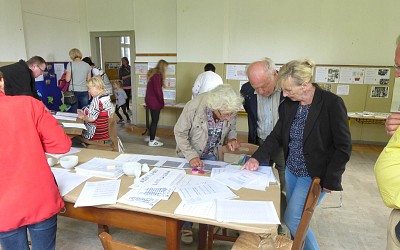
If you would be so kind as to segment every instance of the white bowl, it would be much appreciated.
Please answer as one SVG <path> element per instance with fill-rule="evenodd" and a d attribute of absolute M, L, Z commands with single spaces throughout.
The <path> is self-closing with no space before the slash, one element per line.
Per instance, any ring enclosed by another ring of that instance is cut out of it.
<path fill-rule="evenodd" d="M 128 162 L 123 164 L 123 171 L 126 175 L 131 176 L 140 177 L 142 165 L 138 162 Z"/>
<path fill-rule="evenodd" d="M 57 162 L 57 160 L 53 158 L 47 158 L 48 165 L 51 167 L 53 167 Z"/>
<path fill-rule="evenodd" d="M 78 164 L 78 156 L 72 155 L 67 155 L 69 156 L 64 156 L 59 159 L 60 164 L 63 168 L 70 169 L 74 167 Z"/>

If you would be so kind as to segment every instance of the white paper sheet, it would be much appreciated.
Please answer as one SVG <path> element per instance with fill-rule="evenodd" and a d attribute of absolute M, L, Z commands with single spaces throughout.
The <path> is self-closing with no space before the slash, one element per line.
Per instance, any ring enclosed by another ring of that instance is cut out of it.
<path fill-rule="evenodd" d="M 352 84 L 350 83 L 359 84 L 363 84 L 364 80 L 365 72 L 365 68 L 358 68 L 346 67 L 342 67 L 340 70 L 340 74 L 339 83 L 345 83 Z"/>
<path fill-rule="evenodd" d="M 184 175 L 183 178 L 180 179 L 174 184 L 175 188 L 175 192 L 179 192 L 177 191 L 182 187 L 194 185 L 203 184 L 210 181 L 211 179 L 210 177 L 206 176 L 187 175 Z"/>
<path fill-rule="evenodd" d="M 154 168 L 144 175 L 140 177 L 136 182 L 135 180 L 135 184 L 130 186 L 132 189 L 134 185 L 136 185 L 150 187 L 154 187 L 161 188 L 159 187 L 168 188 L 175 188 L 171 186 L 175 181 L 177 178 L 181 178 L 182 176 L 186 174 L 183 170 L 169 169 L 154 167 Z"/>
<path fill-rule="evenodd" d="M 84 124 L 80 123 L 70 123 L 62 122 L 63 127 L 66 128 L 78 128 L 85 129 L 86 131 L 86 126 Z"/>
<path fill-rule="evenodd" d="M 137 191 L 133 189 L 132 189 L 129 191 L 119 199 L 116 201 L 119 203 L 121 203 L 129 205 L 143 208 L 150 209 L 160 201 L 160 199 L 149 198 L 137 197 L 136 194 Z"/>
<path fill-rule="evenodd" d="M 316 67 L 316 72 L 315 81 L 318 83 L 338 83 L 339 79 L 339 76 L 340 68 L 336 67 Z"/>
<path fill-rule="evenodd" d="M 235 65 L 230 64 L 226 65 L 226 79 L 229 80 L 238 80 L 247 81 L 248 79 L 246 73 L 246 65 Z"/>
<path fill-rule="evenodd" d="M 62 112 L 61 113 L 60 111 L 55 114 L 58 116 L 65 116 L 77 118 L 78 116 L 78 114 L 76 113 Z"/>
<path fill-rule="evenodd" d="M 57 115 L 53 115 L 54 118 L 58 120 L 64 120 L 71 121 L 75 121 L 78 119 L 73 117 L 67 116 Z"/>
<path fill-rule="evenodd" d="M 71 191 L 85 181 L 90 178 L 89 176 L 77 175 L 79 174 L 69 172 L 69 169 L 51 168 L 52 171 L 55 178 L 57 182 L 58 188 L 62 197 Z"/>
<path fill-rule="evenodd" d="M 178 192 L 182 200 L 183 201 L 188 204 L 193 204 L 205 202 L 210 201 L 217 199 L 230 199 L 235 198 L 238 196 L 232 192 L 228 187 L 216 181 L 209 181 L 209 182 L 201 184 L 190 186 L 181 187 Z"/>
<path fill-rule="evenodd" d="M 120 186 L 121 180 L 106 180 L 108 181 L 90 182 L 86 182 L 84 187 L 81 192 L 74 206 L 74 207 L 93 206 L 99 205 L 114 204 L 116 203 Z"/>
<path fill-rule="evenodd" d="M 64 63 L 54 63 L 54 71 L 56 75 L 57 81 L 58 83 L 58 81 L 61 77 L 64 72 L 65 68 L 64 67 Z"/>
<path fill-rule="evenodd" d="M 168 200 L 169 198 L 172 194 L 174 190 L 174 186 L 168 187 L 147 186 L 133 185 L 135 186 L 131 186 L 132 188 L 131 193 L 131 197 L 144 198 L 159 199 L 164 200 Z"/>
<path fill-rule="evenodd" d="M 81 151 L 79 148 L 71 147 L 70 151 L 64 154 L 56 154 L 46 153 L 46 155 L 59 159 L 60 158 L 63 156 L 77 153 Z"/>
<path fill-rule="evenodd" d="M 248 184 L 256 180 L 258 180 L 259 176 L 264 176 L 264 179 L 267 179 L 267 176 L 263 174 L 247 170 L 243 170 L 231 169 L 227 168 L 226 171 L 222 172 L 218 175 L 214 175 L 212 178 L 226 185 L 235 190 L 238 190 Z"/>
<path fill-rule="evenodd" d="M 114 179 L 118 178 L 123 175 L 123 171 L 122 167 L 124 163 L 119 161 L 109 159 L 101 158 L 96 158 L 96 157 L 82 164 L 78 165 L 75 169 L 75 171 L 79 174 L 94 176 L 105 178 L 110 178 Z"/>
<path fill-rule="evenodd" d="M 163 91 L 163 95 L 165 100 L 176 100 L 176 90 L 168 90 L 164 89 Z"/>
<path fill-rule="evenodd" d="M 216 208 L 216 204 L 214 200 L 210 202 L 206 202 L 198 204 L 187 204 L 183 202 L 180 203 L 174 212 L 174 214 L 178 214 L 187 216 L 200 217 L 200 218 L 215 219 Z"/>
<path fill-rule="evenodd" d="M 216 220 L 222 222 L 244 223 L 255 224 L 280 224 L 280 221 L 273 203 L 272 201 L 252 201 L 230 200 L 217 200 L 216 211 Z"/>
<path fill-rule="evenodd" d="M 349 85 L 342 85 L 338 84 L 337 87 L 337 95 L 349 95 Z"/>
<path fill-rule="evenodd" d="M 138 97 L 145 97 L 146 95 L 146 88 L 144 87 L 140 87 L 136 90 L 138 90 Z"/>

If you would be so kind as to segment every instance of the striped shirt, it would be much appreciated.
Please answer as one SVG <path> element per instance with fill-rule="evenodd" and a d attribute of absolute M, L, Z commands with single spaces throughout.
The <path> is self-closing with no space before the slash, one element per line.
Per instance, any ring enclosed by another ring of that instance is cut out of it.
<path fill-rule="evenodd" d="M 112 113 L 113 107 L 109 95 L 98 95 L 100 96 L 94 97 L 90 105 L 83 108 L 85 115 L 92 119 L 96 120 L 92 122 L 85 121 L 84 123 L 87 129 L 83 131 L 83 137 L 90 140 L 102 140 L 109 139 L 109 126 L 108 122 L 110 114 Z"/>

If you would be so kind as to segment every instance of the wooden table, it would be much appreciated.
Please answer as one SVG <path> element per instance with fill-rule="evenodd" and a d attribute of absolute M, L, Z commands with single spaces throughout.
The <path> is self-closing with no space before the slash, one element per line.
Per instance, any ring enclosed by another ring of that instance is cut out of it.
<path fill-rule="evenodd" d="M 118 203 L 114 205 L 107 205 L 95 207 L 84 207 L 74 208 L 73 205 L 76 201 L 84 185 L 83 183 L 63 197 L 66 205 L 65 212 L 61 212 L 60 215 L 99 224 L 99 231 L 108 230 L 102 225 L 112 226 L 146 233 L 161 236 L 166 238 L 166 249 L 180 249 L 180 231 L 183 221 L 189 221 L 206 225 L 213 225 L 243 231 L 258 233 L 265 233 L 276 232 L 278 225 L 261 225 L 230 223 L 221 223 L 213 220 L 174 214 L 175 209 L 181 202 L 180 196 L 175 191 L 169 200 L 160 202 L 151 209 L 146 209 Z M 245 189 L 234 191 L 242 200 L 268 200 L 273 201 L 279 216 L 280 206 L 280 185 L 271 185 L 266 191 L 260 191 Z M 116 152 L 86 149 L 77 154 L 79 157 L 79 163 L 85 162 L 94 157 L 100 157 L 113 159 L 120 154 Z M 119 198 L 129 190 L 129 186 L 133 183 L 134 178 L 123 175 L 121 178 L 121 185 L 118 197 Z M 199 243 L 199 249 L 205 249 L 206 244 L 206 238 L 202 237 Z M 92 177 L 88 181 L 97 181 L 102 180 L 101 178 Z"/>

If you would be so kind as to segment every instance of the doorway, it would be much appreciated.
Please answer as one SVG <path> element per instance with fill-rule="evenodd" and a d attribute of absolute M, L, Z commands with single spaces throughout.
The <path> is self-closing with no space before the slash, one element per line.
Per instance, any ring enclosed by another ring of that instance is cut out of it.
<path fill-rule="evenodd" d="M 116 72 L 115 74 L 107 74 L 111 80 L 118 79 L 118 75 L 117 68 L 120 64 L 121 58 L 125 56 L 129 59 L 131 68 L 131 97 L 130 108 L 132 112 L 131 120 L 133 124 L 137 124 L 137 105 L 135 96 L 137 96 L 136 90 L 135 71 L 133 65 L 136 59 L 135 40 L 135 34 L 133 30 L 128 31 L 114 31 L 94 32 L 90 32 L 90 38 L 92 61 L 106 71 L 110 67 L 114 67 Z"/>

